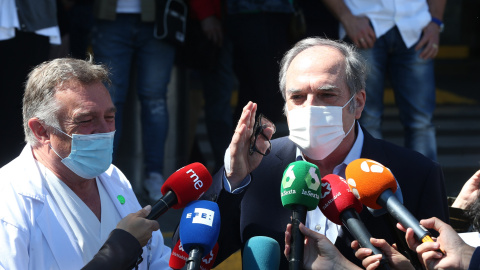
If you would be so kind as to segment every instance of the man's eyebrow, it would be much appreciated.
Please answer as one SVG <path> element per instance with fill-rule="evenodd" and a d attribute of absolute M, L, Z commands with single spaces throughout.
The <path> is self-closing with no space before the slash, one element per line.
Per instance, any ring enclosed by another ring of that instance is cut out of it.
<path fill-rule="evenodd" d="M 325 85 L 323 85 L 317 88 L 316 90 L 329 91 L 333 91 L 338 89 L 340 88 L 334 85 L 328 84 Z"/>
<path fill-rule="evenodd" d="M 293 94 L 303 91 L 300 89 L 287 89 L 286 93 L 289 94 Z"/>
<path fill-rule="evenodd" d="M 327 85 L 323 85 L 315 89 L 315 91 L 328 91 L 332 92 L 340 89 L 339 88 L 339 87 L 329 84 L 325 84 Z M 300 89 L 296 89 L 292 88 L 286 90 L 286 94 L 291 95 L 302 92 L 302 90 Z"/>
<path fill-rule="evenodd" d="M 74 118 L 77 119 L 94 115 L 97 113 L 90 111 L 86 111 L 88 112 L 79 112 L 74 115 Z M 117 109 L 115 106 L 112 107 L 106 110 L 107 113 L 116 113 Z"/>
<path fill-rule="evenodd" d="M 117 108 L 114 106 L 110 108 L 106 111 L 109 113 L 116 113 L 117 112 Z"/>
<path fill-rule="evenodd" d="M 74 114 L 74 119 L 76 119 L 90 116 L 94 113 L 91 112 L 79 112 Z"/>

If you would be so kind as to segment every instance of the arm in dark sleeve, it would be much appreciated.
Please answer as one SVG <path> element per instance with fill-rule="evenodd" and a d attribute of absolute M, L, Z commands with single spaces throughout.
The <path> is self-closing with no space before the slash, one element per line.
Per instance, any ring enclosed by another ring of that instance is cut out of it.
<path fill-rule="evenodd" d="M 138 240 L 132 235 L 126 231 L 121 229 L 115 229 L 110 233 L 109 237 L 91 261 L 81 269 L 84 270 L 121 270 L 125 269 L 125 270 L 134 268 L 138 259 L 142 253 L 142 248 Z"/>
<path fill-rule="evenodd" d="M 468 270 L 479 270 L 480 268 L 480 247 L 477 247 L 474 252 L 471 259 Z"/>

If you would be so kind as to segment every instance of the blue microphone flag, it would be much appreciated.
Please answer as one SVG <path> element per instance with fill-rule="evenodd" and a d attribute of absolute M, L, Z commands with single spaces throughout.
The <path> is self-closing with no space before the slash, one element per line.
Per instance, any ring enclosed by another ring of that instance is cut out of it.
<path fill-rule="evenodd" d="M 200 246 L 203 250 L 203 254 L 206 254 L 211 251 L 217 241 L 220 230 L 220 212 L 218 206 L 215 202 L 204 200 L 197 200 L 188 204 L 183 211 L 180 223 L 180 239 L 184 249 L 188 254 L 192 248 Z"/>

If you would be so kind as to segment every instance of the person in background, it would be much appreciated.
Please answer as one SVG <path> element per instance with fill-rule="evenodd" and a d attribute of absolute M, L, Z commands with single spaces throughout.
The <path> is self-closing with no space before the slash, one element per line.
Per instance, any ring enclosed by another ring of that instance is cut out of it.
<path fill-rule="evenodd" d="M 11 161 L 24 146 L 21 109 L 24 79 L 33 67 L 49 59 L 50 48 L 51 44 L 60 45 L 61 41 L 60 31 L 57 18 L 57 8 L 55 0 L 38 1 L 34 0 L 1 0 L 0 5 L 0 106 L 3 115 L 1 122 L 9 130 L 2 137 L 0 144 L 0 167 Z"/>
<path fill-rule="evenodd" d="M 192 19 L 189 26 L 193 31 L 186 34 L 193 34 L 193 36 L 187 36 L 187 45 L 185 50 L 189 50 L 182 58 L 188 57 L 185 61 L 192 62 L 191 66 L 199 77 L 203 87 L 203 95 L 205 102 L 205 120 L 208 134 L 208 138 L 211 146 L 215 162 L 213 172 L 217 171 L 223 164 L 224 151 L 228 147 L 233 131 L 233 125 L 231 99 L 235 78 L 232 61 L 233 47 L 231 40 L 230 35 L 227 31 L 226 22 L 225 0 L 190 0 L 189 3 L 191 9 L 190 16 Z"/>
<path fill-rule="evenodd" d="M 288 31 L 294 9 L 290 0 L 275 0 L 259 1 L 239 0 L 231 1 L 227 0 L 227 21 L 226 26 L 233 45 L 233 61 L 234 71 L 238 81 L 238 100 L 233 115 L 234 122 L 242 115 L 242 107 L 253 99 L 259 106 L 259 111 L 275 122 L 282 118 L 282 106 L 283 102 L 279 92 L 277 81 L 278 65 L 283 53 L 291 46 Z"/>
<path fill-rule="evenodd" d="M 119 169 L 112 164 L 113 141 L 115 130 L 115 107 L 104 83 L 109 83 L 108 72 L 103 66 L 94 64 L 91 57 L 88 61 L 70 58 L 58 58 L 38 65 L 30 72 L 26 84 L 23 101 L 23 120 L 26 145 L 18 157 L 0 169 L 0 261 L 0 265 L 6 269 L 79 269 L 91 260 L 121 219 L 141 208 L 128 180 Z M 164 245 L 161 231 L 153 231 L 151 240 L 143 247 L 143 261 L 138 264 L 139 269 L 167 269 L 171 249 Z"/>
<path fill-rule="evenodd" d="M 117 121 L 114 148 L 114 159 L 121 139 L 124 107 L 131 81 L 135 81 L 133 87 L 137 92 L 141 107 L 141 134 L 143 149 L 145 169 L 145 177 L 143 184 L 152 201 L 158 200 L 162 195 L 160 189 L 164 182 L 163 171 L 166 139 L 168 133 L 169 121 L 167 106 L 167 87 L 169 83 L 174 62 L 176 49 L 174 45 L 154 37 L 155 0 L 131 0 L 99 0 L 94 3 L 94 12 L 95 20 L 92 32 L 92 47 L 97 62 L 107 65 L 111 70 L 112 85 L 108 88 L 117 109 L 116 116 Z M 133 80 L 134 73 L 137 80 Z"/>
<path fill-rule="evenodd" d="M 341 24 L 339 37 L 355 44 L 366 60 L 370 70 L 367 80 L 366 92 L 368 101 L 366 105 L 360 122 L 375 138 L 382 138 L 381 128 L 384 104 L 385 77 L 391 82 L 395 96 L 395 101 L 398 107 L 401 121 L 405 131 L 405 147 L 419 152 L 435 161 L 437 157 L 437 150 L 435 130 L 432 120 L 436 102 L 434 70 L 434 63 L 433 58 L 437 55 L 439 47 L 439 37 L 443 27 L 443 16 L 446 0 L 429 1 L 421 0 L 410 1 L 368 0 L 324 0 L 325 4 L 330 8 Z"/>

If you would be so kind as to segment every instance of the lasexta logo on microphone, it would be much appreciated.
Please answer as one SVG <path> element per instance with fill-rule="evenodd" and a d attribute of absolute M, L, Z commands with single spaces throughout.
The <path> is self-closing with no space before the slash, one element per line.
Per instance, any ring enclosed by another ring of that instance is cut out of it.
<path fill-rule="evenodd" d="M 280 189 L 281 198 L 283 206 L 288 208 L 294 205 L 309 205 L 308 209 L 315 208 L 320 198 L 321 184 L 319 169 L 316 165 L 305 161 L 295 161 L 287 166 L 286 170 L 284 172 Z"/>
<path fill-rule="evenodd" d="M 211 210 L 203 208 L 195 208 L 194 212 L 192 213 L 188 213 L 186 214 L 186 218 L 188 219 L 192 218 L 192 214 L 193 216 L 192 223 L 201 224 L 203 224 L 212 227 L 213 222 L 215 213 Z"/>
<path fill-rule="evenodd" d="M 313 167 L 309 167 L 308 174 L 305 175 L 304 181 L 305 181 L 308 188 L 312 190 L 317 191 L 319 187 L 321 182 L 316 171 L 318 170 L 317 168 Z M 282 180 L 282 185 L 284 189 L 290 188 L 296 179 L 295 173 L 294 170 L 295 165 L 290 165 L 287 170 L 286 170 Z"/>
<path fill-rule="evenodd" d="M 306 185 L 304 187 L 308 188 L 309 190 L 302 189 L 302 195 L 313 197 L 319 199 L 317 192 L 320 186 L 321 182 L 318 176 L 317 168 L 313 166 L 308 166 L 308 173 L 303 173 L 306 168 L 304 167 L 299 169 L 298 171 L 301 172 Z M 282 179 L 282 186 L 284 190 L 282 193 L 282 196 L 292 194 L 296 194 L 296 188 L 292 186 L 297 179 L 297 177 L 295 174 L 296 164 L 291 164 L 286 170 Z M 298 179 L 299 182 L 303 179 Z M 304 166 L 304 164 L 298 164 Z M 301 183 L 298 184 L 303 186 Z"/>

